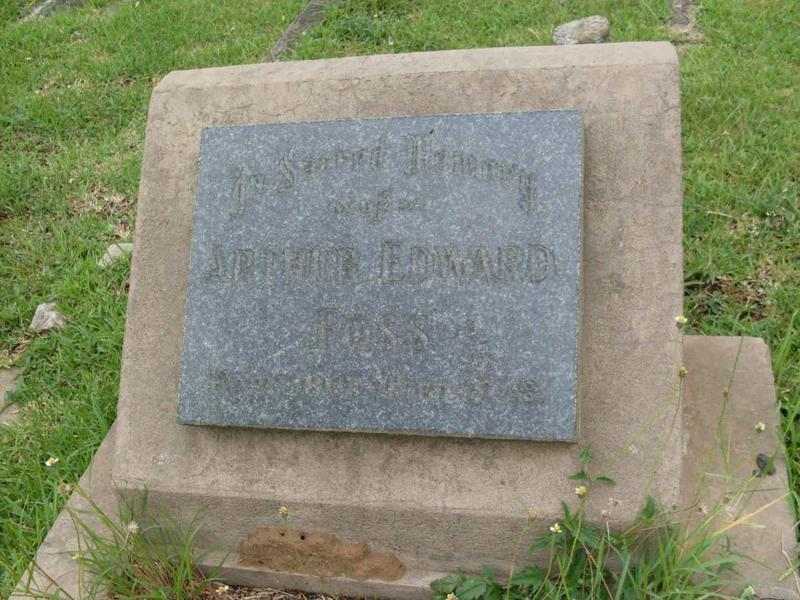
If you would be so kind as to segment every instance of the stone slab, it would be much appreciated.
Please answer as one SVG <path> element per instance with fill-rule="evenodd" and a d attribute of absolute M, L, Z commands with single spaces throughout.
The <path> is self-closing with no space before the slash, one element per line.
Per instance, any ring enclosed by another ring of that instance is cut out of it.
<path fill-rule="evenodd" d="M 556 110 L 580 110 L 584 125 L 583 313 L 580 352 L 578 446 L 592 446 L 595 468 L 616 478 L 617 487 L 599 492 L 588 509 L 594 518 L 607 509 L 612 523 L 625 526 L 650 494 L 671 505 L 679 501 L 682 442 L 678 377 L 681 349 L 674 319 L 682 310 L 680 103 L 676 51 L 666 42 L 587 46 L 485 49 L 278 63 L 173 73 L 164 78 L 152 95 L 143 162 L 121 377 L 118 432 L 113 469 L 114 482 L 125 495 L 147 489 L 152 504 L 184 516 L 202 509 L 214 525 L 199 543 L 233 550 L 259 526 L 274 524 L 279 506 L 289 506 L 298 527 L 333 534 L 345 542 L 362 542 L 401 559 L 411 572 L 507 565 L 526 556 L 526 544 L 515 534 L 533 507 L 542 528 L 561 516 L 560 500 L 573 496 L 574 483 L 565 478 L 580 469 L 577 445 L 508 440 L 185 426 L 176 421 L 192 224 L 202 129 L 209 127 L 390 117 Z"/>
<path fill-rule="evenodd" d="M 178 419 L 187 424 L 293 429 L 387 432 L 561 441 L 575 439 L 582 214 L 582 122 L 577 111 L 530 112 L 212 127 L 202 131 L 198 189 L 194 213 Z"/>
<path fill-rule="evenodd" d="M 744 556 L 738 568 L 742 578 L 732 584 L 731 594 L 746 583 L 753 585 L 760 597 L 789 600 L 799 596 L 793 575 L 784 578 L 788 571 L 786 558 L 795 556 L 795 519 L 787 499 L 789 492 L 768 349 L 760 339 L 688 336 L 684 342 L 688 374 L 685 385 L 684 402 L 687 446 L 683 460 L 683 497 L 678 512 L 700 520 L 717 513 L 716 530 L 720 530 L 740 518 L 761 509 L 758 513 L 725 532 L 732 547 Z M 374 580 L 358 581 L 337 577 L 321 578 L 306 574 L 276 572 L 240 564 L 236 555 L 231 555 L 221 570 L 221 576 L 226 582 L 283 589 L 301 589 L 358 597 L 378 597 L 412 599 L 429 598 L 429 583 L 443 574 L 411 568 L 401 579 L 391 582 Z M 36 560 L 53 580 L 74 598 L 79 599 L 79 575 L 76 564 L 71 558 L 77 545 L 75 530 L 67 512 L 62 512 L 37 554 Z M 112 429 L 100 448 L 90 468 L 81 480 L 81 485 L 108 514 L 115 514 L 116 500 L 111 481 L 111 463 L 114 433 Z M 777 455 L 775 475 L 764 478 L 751 478 L 755 455 L 760 452 Z M 34 570 L 31 584 L 34 590 L 53 591 L 55 583 Z M 720 461 L 718 437 L 708 433 L 720 430 L 731 443 L 728 461 Z M 86 502 L 74 494 L 69 503 L 73 510 L 86 510 Z M 27 577 L 20 584 L 15 600 L 28 597 L 23 592 Z M 765 422 L 766 432 L 757 434 L 754 423 Z M 208 558 L 208 566 L 217 566 L 223 560 L 214 556 Z M 725 387 L 730 387 L 730 399 L 723 413 Z M 523 527 L 521 516 L 515 529 L 507 529 L 518 536 Z M 364 524 L 367 528 L 374 514 L 364 514 Z M 629 458 L 630 468 L 636 468 L 635 460 Z M 213 509 L 213 500 L 209 499 L 207 509 Z M 721 499 L 721 511 L 714 510 Z"/>
<path fill-rule="evenodd" d="M 792 508 L 780 415 L 775 394 L 769 349 L 761 338 L 687 336 L 684 345 L 684 356 L 688 371 L 685 384 L 684 413 L 686 448 L 682 477 L 683 499 L 681 505 L 696 526 L 710 521 L 709 530 L 728 536 L 731 550 L 742 557 L 736 568 L 740 576 L 732 585 L 731 593 L 746 584 L 752 584 L 759 598 L 800 599 L 800 579 L 793 567 L 797 557 L 796 518 Z M 775 471 L 773 475 L 755 476 L 757 454 L 774 457 Z M 760 423 L 766 425 L 763 433 L 755 426 Z"/>

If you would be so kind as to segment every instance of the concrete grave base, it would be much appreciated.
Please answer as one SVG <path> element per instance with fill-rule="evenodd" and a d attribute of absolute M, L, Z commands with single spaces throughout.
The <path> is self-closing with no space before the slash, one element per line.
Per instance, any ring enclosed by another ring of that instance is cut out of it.
<path fill-rule="evenodd" d="M 682 464 L 682 498 L 678 514 L 687 515 L 689 520 L 705 519 L 707 514 L 717 513 L 713 531 L 724 531 L 734 551 L 743 555 L 738 568 L 740 578 L 731 584 L 732 591 L 750 583 L 762 598 L 790 599 L 800 596 L 797 579 L 788 566 L 795 552 L 794 518 L 789 503 L 789 493 L 769 353 L 761 339 L 747 338 L 687 336 L 684 341 L 685 363 L 688 371 L 683 397 L 683 428 L 685 443 Z M 240 564 L 238 554 L 230 555 L 221 572 L 225 582 L 282 588 L 295 588 L 361 597 L 424 598 L 430 596 L 429 582 L 445 573 L 431 572 L 410 564 L 403 577 L 394 581 L 312 576 L 304 574 L 279 572 Z M 26 597 L 24 589 L 51 593 L 58 584 L 74 598 L 80 598 L 79 573 L 72 556 L 79 545 L 71 518 L 66 511 L 61 514 L 39 550 L 35 562 L 48 576 L 34 570 L 21 582 L 15 599 Z M 112 430 L 80 484 L 105 511 L 115 514 L 118 502 L 111 482 Z M 522 545 L 530 543 L 530 534 L 524 534 L 526 515 L 520 514 L 516 519 L 496 520 L 493 536 L 519 538 Z M 775 474 L 753 477 L 757 454 L 775 455 Z M 426 526 L 421 522 L 407 533 L 423 544 L 428 543 Z M 69 504 L 73 510 L 87 510 L 86 501 L 74 495 Z M 512 562 L 486 561 L 502 572 L 510 568 Z M 205 511 L 213 515 L 213 496 L 206 497 Z M 364 519 L 380 517 L 365 506 Z M 630 469 L 638 468 L 634 457 L 629 458 Z M 755 426 L 762 421 L 767 427 L 762 433 Z M 393 526 L 411 527 L 408 521 Z M 482 562 L 477 555 L 472 568 Z M 554 497 L 562 490 L 551 490 Z M 452 570 L 464 565 L 452 564 Z M 440 519 L 450 518 L 442 512 Z"/>
<path fill-rule="evenodd" d="M 771 597 L 792 598 L 791 581 L 781 579 L 793 537 L 784 466 L 768 477 L 752 478 L 756 455 L 778 453 L 778 438 L 754 429 L 760 420 L 777 432 L 777 418 L 768 353 L 760 341 L 682 337 L 674 323 L 683 303 L 682 215 L 679 75 L 675 50 L 666 42 L 590 46 L 485 49 L 278 63 L 171 73 L 152 93 L 142 170 L 115 439 L 104 445 L 86 485 L 102 504 L 114 505 L 114 491 L 127 498 L 147 492 L 150 511 L 187 520 L 201 514 L 205 525 L 197 538 L 198 549 L 227 555 L 224 574 L 231 582 L 322 590 L 356 596 L 425 597 L 429 581 L 446 572 L 492 568 L 501 574 L 526 560 L 530 539 L 561 518 L 561 500 L 575 500 L 572 474 L 580 469 L 579 447 L 591 447 L 594 472 L 614 477 L 616 486 L 592 489 L 586 516 L 619 529 L 628 526 L 649 495 L 698 519 L 721 500 L 720 529 L 727 527 L 735 546 L 756 559 L 741 565 L 744 578 L 763 585 Z M 189 262 L 203 128 L 257 124 L 566 109 L 581 111 L 584 128 L 583 300 L 581 322 L 577 444 L 341 432 L 264 430 L 180 425 L 177 419 Z M 70 555 L 69 521 L 61 519 L 45 544 L 40 564 L 51 573 L 78 579 L 63 558 Z M 681 364 L 689 368 L 686 379 L 679 378 Z"/>

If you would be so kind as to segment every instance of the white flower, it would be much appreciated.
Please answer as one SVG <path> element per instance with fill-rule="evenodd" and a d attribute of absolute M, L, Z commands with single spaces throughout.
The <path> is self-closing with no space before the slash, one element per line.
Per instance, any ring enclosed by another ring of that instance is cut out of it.
<path fill-rule="evenodd" d="M 555 523 L 549 527 L 550 532 L 555 533 L 553 534 L 558 534 L 562 533 L 562 529 L 559 523 L 557 522 Z"/>
<path fill-rule="evenodd" d="M 44 462 L 45 466 L 50 467 L 54 466 L 55 465 L 59 462 L 59 458 L 51 456 Z"/>
<path fill-rule="evenodd" d="M 676 325 L 680 328 L 684 326 L 688 323 L 688 319 L 683 315 L 679 315 L 675 317 L 675 319 Z"/>
<path fill-rule="evenodd" d="M 759 433 L 761 433 L 765 431 L 766 430 L 766 426 L 764 422 L 757 422 L 755 426 L 755 431 Z"/>
<path fill-rule="evenodd" d="M 139 527 L 138 523 L 134 521 L 130 521 L 127 525 L 126 528 L 129 534 L 134 535 L 138 534 L 139 532 Z"/>
<path fill-rule="evenodd" d="M 583 498 L 587 496 L 588 492 L 588 487 L 584 485 L 580 485 L 575 488 L 575 493 L 579 498 Z"/>
<path fill-rule="evenodd" d="M 457 596 L 452 592 L 450 593 L 448 593 L 446 597 L 446 600 L 459 600 Z"/>
<path fill-rule="evenodd" d="M 216 593 L 221 594 L 228 592 L 231 588 L 227 585 L 223 584 L 216 588 Z"/>
<path fill-rule="evenodd" d="M 289 511 L 288 507 L 284 506 L 281 506 L 278 511 L 281 517 L 285 518 L 288 517 Z"/>

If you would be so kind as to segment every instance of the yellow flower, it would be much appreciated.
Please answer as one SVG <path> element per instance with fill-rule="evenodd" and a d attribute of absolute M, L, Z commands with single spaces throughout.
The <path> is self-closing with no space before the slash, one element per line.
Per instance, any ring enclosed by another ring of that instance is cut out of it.
<path fill-rule="evenodd" d="M 281 517 L 285 518 L 288 517 L 289 511 L 288 507 L 284 506 L 281 506 L 278 511 Z"/>
<path fill-rule="evenodd" d="M 553 534 L 558 534 L 562 533 L 562 529 L 559 523 L 557 522 L 555 523 L 549 527 L 550 532 L 555 533 Z"/>
<path fill-rule="evenodd" d="M 584 485 L 580 485 L 575 488 L 575 493 L 579 498 L 583 498 L 587 496 L 588 492 L 588 487 Z"/>
<path fill-rule="evenodd" d="M 757 422 L 755 426 L 755 431 L 759 433 L 761 433 L 765 431 L 766 430 L 766 426 L 764 422 Z"/>
<path fill-rule="evenodd" d="M 679 315 L 675 317 L 675 320 L 677 327 L 681 328 L 687 324 L 688 323 L 688 319 L 683 315 Z"/>
<path fill-rule="evenodd" d="M 44 463 L 47 467 L 51 467 L 55 465 L 59 462 L 59 458 L 50 456 Z"/>
<path fill-rule="evenodd" d="M 678 371 L 678 373 L 679 377 L 683 379 L 683 378 L 687 377 L 688 371 L 685 366 L 681 366 Z"/>
<path fill-rule="evenodd" d="M 451 592 L 452 593 L 448 593 L 446 597 L 446 600 L 458 600 L 458 598 L 455 594 Z"/>

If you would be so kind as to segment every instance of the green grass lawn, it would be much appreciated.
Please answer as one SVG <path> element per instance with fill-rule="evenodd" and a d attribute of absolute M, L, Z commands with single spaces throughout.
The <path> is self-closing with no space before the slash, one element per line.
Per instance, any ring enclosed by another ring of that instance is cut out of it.
<path fill-rule="evenodd" d="M 301 6 L 302 0 L 186 0 L 94 1 L 41 21 L 20 24 L 15 21 L 26 1 L 9 0 L 0 11 L 0 246 L 0 363 L 24 367 L 24 381 L 15 396 L 26 408 L 18 425 L 0 429 L 0 597 L 6 597 L 63 503 L 58 484 L 77 481 L 114 418 L 127 287 L 128 261 L 101 270 L 96 263 L 109 243 L 131 236 L 148 100 L 153 84 L 172 69 L 258 62 Z M 792 486 L 800 492 L 800 313 L 800 44 L 800 4 L 795 0 L 702 0 L 699 18 L 706 40 L 682 51 L 686 208 L 685 227 L 687 310 L 693 331 L 707 334 L 764 336 L 772 347 L 790 457 Z M 359 54 L 489 46 L 547 44 L 554 24 L 598 12 L 611 18 L 613 41 L 669 39 L 667 0 L 586 0 L 578 4 L 553 0 L 344 0 L 319 27 L 305 35 L 292 57 L 300 59 Z M 54 300 L 71 321 L 64 330 L 33 338 L 25 331 L 37 304 Z M 60 461 L 50 468 L 44 464 L 51 455 Z"/>

